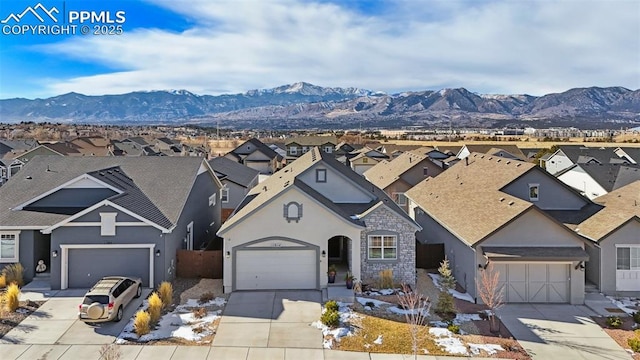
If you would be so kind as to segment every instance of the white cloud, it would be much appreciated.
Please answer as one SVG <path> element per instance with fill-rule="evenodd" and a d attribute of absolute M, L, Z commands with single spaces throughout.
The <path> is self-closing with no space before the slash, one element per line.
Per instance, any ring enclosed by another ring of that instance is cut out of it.
<path fill-rule="evenodd" d="M 48 53 L 105 65 L 125 71 L 59 80 L 48 85 L 52 95 L 72 91 L 90 94 L 119 93 L 139 90 L 184 88 L 202 94 L 237 92 L 301 81 L 306 81 L 325 86 L 354 86 L 388 92 L 447 87 L 465 87 L 472 91 L 494 93 L 521 93 L 540 94 L 584 86 L 623 86 L 634 89 L 640 87 L 640 3 L 633 1 L 490 2 L 470 5 L 460 2 L 432 2 L 440 7 L 426 8 L 421 1 L 400 1 L 397 6 L 389 6 L 382 15 L 367 15 L 332 4 L 303 1 L 263 1 L 183 2 L 156 0 L 157 4 L 183 15 L 194 22 L 193 27 L 181 33 L 152 29 L 136 29 L 118 37 L 78 37 L 42 48 Z"/>

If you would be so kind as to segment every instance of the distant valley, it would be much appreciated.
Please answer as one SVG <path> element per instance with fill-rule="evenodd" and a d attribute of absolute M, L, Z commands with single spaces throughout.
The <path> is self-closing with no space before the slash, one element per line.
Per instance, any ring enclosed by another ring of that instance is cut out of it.
<path fill-rule="evenodd" d="M 446 127 L 538 127 L 571 126 L 583 128 L 609 128 L 632 127 L 640 125 L 640 91 L 617 87 L 600 88 L 596 87 L 571 89 L 565 92 L 541 96 L 519 95 L 480 95 L 462 88 L 388 94 L 355 88 L 327 88 L 302 82 L 269 89 L 247 91 L 241 94 L 209 95 L 197 95 L 185 90 L 135 92 L 119 95 L 89 96 L 71 93 L 44 99 L 0 99 L 0 123 L 15 123 L 25 121 L 94 124 L 193 124 L 206 126 L 217 125 L 239 129 L 297 129 L 320 128 L 332 129 L 367 128 L 385 128 L 407 126 Z"/>

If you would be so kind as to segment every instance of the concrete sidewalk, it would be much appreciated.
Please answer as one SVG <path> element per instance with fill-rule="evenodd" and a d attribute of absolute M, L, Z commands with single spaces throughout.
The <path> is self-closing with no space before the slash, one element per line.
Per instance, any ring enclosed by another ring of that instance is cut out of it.
<path fill-rule="evenodd" d="M 181 346 L 157 346 L 119 345 L 120 360 L 163 360 L 204 359 L 247 360 L 297 360 L 301 359 L 310 360 L 405 360 L 416 359 L 411 355 L 387 354 L 356 352 L 349 352 L 333 350 L 300 348 L 272 348 L 238 347 Z M 0 344 L 0 352 L 3 360 L 29 360 L 33 359 L 62 360 L 75 360 L 79 359 L 88 360 L 99 360 L 100 356 L 101 345 L 16 345 Z M 464 359 L 487 360 L 488 358 L 417 355 L 418 360 L 449 360 Z"/>

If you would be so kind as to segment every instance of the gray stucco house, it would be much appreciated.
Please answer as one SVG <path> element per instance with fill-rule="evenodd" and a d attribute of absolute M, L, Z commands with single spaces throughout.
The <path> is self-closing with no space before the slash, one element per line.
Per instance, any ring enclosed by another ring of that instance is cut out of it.
<path fill-rule="evenodd" d="M 219 156 L 208 161 L 223 186 L 220 197 L 222 209 L 222 221 L 225 221 L 242 201 L 251 188 L 258 184 L 260 172 L 247 166 L 236 162 L 225 157 Z"/>
<path fill-rule="evenodd" d="M 356 278 L 366 283 L 377 279 L 381 270 L 392 269 L 396 281 L 415 285 L 415 232 L 421 228 L 381 190 L 327 153 L 316 148 L 312 148 L 296 160 L 251 190 L 229 219 L 220 228 L 218 235 L 224 238 L 224 291 L 267 289 L 319 289 L 328 287 L 327 272 L 329 264 L 336 264 L 350 270 Z"/>
<path fill-rule="evenodd" d="M 590 206 L 591 202 L 534 164 L 481 153 L 473 153 L 436 177 L 426 179 L 405 193 L 409 201 L 409 213 L 424 229 L 416 235 L 419 242 L 431 244 L 444 244 L 456 281 L 480 302 L 475 284 L 488 263 L 493 263 L 493 268 L 500 272 L 501 280 L 505 290 L 505 302 L 565 303 L 580 304 L 584 302 L 584 262 L 590 258 L 584 248 L 586 240 L 554 217 L 560 214 L 577 213 Z"/>
<path fill-rule="evenodd" d="M 25 268 L 27 281 L 34 277 L 37 261 L 43 260 L 49 273 L 51 289 L 82 288 L 91 287 L 100 277 L 111 275 L 140 276 L 145 287 L 152 287 L 175 276 L 176 249 L 199 249 L 214 239 L 221 222 L 219 196 L 221 185 L 208 163 L 203 158 L 152 157 L 100 157 L 82 158 L 47 156 L 37 156 L 27 163 L 18 175 L 0 189 L 0 266 L 20 262 Z"/>
<path fill-rule="evenodd" d="M 637 181 L 594 199 L 595 203 L 602 205 L 602 209 L 578 225 L 576 231 L 591 241 L 586 248 L 590 256 L 590 260 L 586 266 L 586 276 L 603 294 L 614 295 L 640 296 L 640 180 Z"/>

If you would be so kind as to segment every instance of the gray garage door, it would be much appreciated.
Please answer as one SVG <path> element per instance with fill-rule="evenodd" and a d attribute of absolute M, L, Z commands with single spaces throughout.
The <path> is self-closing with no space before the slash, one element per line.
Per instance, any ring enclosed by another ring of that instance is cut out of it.
<path fill-rule="evenodd" d="M 143 286 L 149 286 L 149 249 L 128 248 L 124 249 L 100 248 L 96 249 L 68 249 L 68 288 L 87 288 L 92 286 L 101 278 L 107 276 L 127 276 L 138 277 L 142 279 Z"/>
<path fill-rule="evenodd" d="M 315 250 L 300 249 L 300 250 L 288 249 L 290 250 L 245 250 L 237 251 L 236 260 L 236 290 L 296 289 L 313 289 L 317 288 L 318 271 L 316 254 Z"/>
<path fill-rule="evenodd" d="M 505 301 L 511 303 L 524 303 L 528 302 L 537 303 L 565 303 L 569 302 L 570 269 L 568 264 L 524 263 L 520 263 L 502 264 L 494 263 L 494 269 L 500 272 L 501 284 L 504 285 L 505 297 Z"/>

